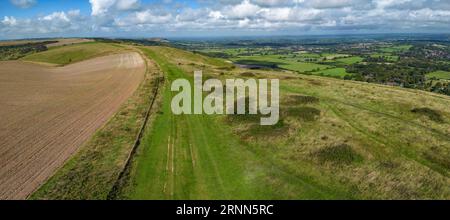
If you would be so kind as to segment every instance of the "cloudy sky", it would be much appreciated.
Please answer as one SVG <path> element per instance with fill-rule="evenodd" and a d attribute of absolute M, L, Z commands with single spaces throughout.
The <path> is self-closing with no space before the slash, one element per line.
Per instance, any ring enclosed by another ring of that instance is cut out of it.
<path fill-rule="evenodd" d="M 189 0 L 185 1 L 177 0 L 0 0 L 0 39 L 43 37 L 67 37 L 71 36 L 90 37 L 173 37 L 208 36 L 276 35 L 337 34 L 358 33 L 450 33 L 450 0 L 214 0 Z"/>

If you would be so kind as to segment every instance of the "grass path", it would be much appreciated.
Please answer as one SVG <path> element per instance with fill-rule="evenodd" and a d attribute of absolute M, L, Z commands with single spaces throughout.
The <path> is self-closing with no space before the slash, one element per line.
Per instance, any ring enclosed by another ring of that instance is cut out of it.
<path fill-rule="evenodd" d="M 138 157 L 137 169 L 142 171 L 136 177 L 136 188 L 131 198 L 176 199 L 200 199 L 217 198 L 221 195 L 229 195 L 225 191 L 234 191 L 234 183 L 232 188 L 229 183 L 236 179 L 241 179 L 242 171 L 233 166 L 237 161 L 238 155 L 234 155 L 230 150 L 231 146 L 235 144 L 228 141 L 226 137 L 220 137 L 227 131 L 220 131 L 219 127 L 211 127 L 207 125 L 214 119 L 197 115 L 186 115 L 178 116 L 171 114 L 170 108 L 171 92 L 166 85 L 163 95 L 162 113 L 154 123 L 153 128 L 143 141 L 143 152 Z M 163 70 L 168 74 L 169 81 L 178 77 L 186 77 L 182 71 L 169 64 L 157 59 L 154 54 L 149 53 L 160 65 Z"/>

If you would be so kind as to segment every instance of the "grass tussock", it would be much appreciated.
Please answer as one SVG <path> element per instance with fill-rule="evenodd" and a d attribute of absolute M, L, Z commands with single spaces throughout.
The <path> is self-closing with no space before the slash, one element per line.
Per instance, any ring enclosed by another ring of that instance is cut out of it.
<path fill-rule="evenodd" d="M 337 165 L 350 165 L 350 164 L 359 162 L 363 161 L 363 157 L 354 150 L 350 145 L 344 144 L 338 144 L 340 145 L 335 145 L 326 147 L 319 150 L 312 154 L 322 163 L 331 163 Z"/>
<path fill-rule="evenodd" d="M 288 106 L 297 105 L 314 104 L 319 102 L 319 98 L 313 96 L 297 95 L 291 95 L 287 97 L 286 96 L 286 101 L 283 103 Z"/>
<path fill-rule="evenodd" d="M 230 125 L 234 126 L 245 125 L 245 129 L 243 131 L 239 132 L 240 136 L 247 137 L 249 136 L 254 137 L 278 137 L 286 133 L 289 127 L 284 121 L 281 114 L 280 119 L 277 124 L 270 126 L 264 126 L 260 125 L 261 118 L 269 117 L 269 115 L 263 115 L 258 110 L 257 114 L 250 114 L 250 100 L 247 96 L 245 99 L 246 108 L 245 109 L 245 114 L 237 114 L 237 101 L 235 101 L 234 106 L 235 114 L 227 115 L 225 121 Z"/>
<path fill-rule="evenodd" d="M 274 137 L 280 137 L 284 135 L 287 131 L 290 128 L 285 124 L 284 120 L 280 120 L 278 123 L 272 126 L 262 126 L 259 124 L 254 124 L 248 129 L 248 133 L 252 136 L 256 136 L 269 137 L 273 138 Z"/>
<path fill-rule="evenodd" d="M 431 147 L 430 149 L 423 153 L 424 158 L 433 163 L 437 165 L 442 167 L 448 171 L 450 171 L 450 155 L 448 151 L 447 152 L 444 152 L 444 150 L 437 147 Z"/>
<path fill-rule="evenodd" d="M 311 107 L 307 107 L 304 106 L 300 107 L 290 107 L 286 109 L 283 111 L 284 115 L 291 117 L 293 117 L 299 119 L 303 121 L 309 122 L 316 121 L 320 118 L 321 111 L 318 109 Z"/>
<path fill-rule="evenodd" d="M 426 107 L 422 108 L 415 108 L 411 110 L 411 112 L 416 114 L 425 116 L 429 118 L 431 120 L 435 122 L 442 123 L 443 121 L 442 115 L 437 111 Z"/>
<path fill-rule="evenodd" d="M 243 72 L 245 73 L 241 73 L 240 76 L 245 77 L 255 77 L 256 75 L 254 73 L 250 72 Z"/>

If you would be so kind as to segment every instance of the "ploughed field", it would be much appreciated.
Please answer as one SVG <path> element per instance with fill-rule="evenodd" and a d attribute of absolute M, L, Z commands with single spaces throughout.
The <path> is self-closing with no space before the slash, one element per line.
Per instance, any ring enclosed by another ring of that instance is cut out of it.
<path fill-rule="evenodd" d="M 145 69 L 145 63 L 138 53 L 127 53 L 104 56 L 62 67 L 50 67 L 18 61 L 0 62 L 0 195 L 0 199 L 24 199 L 51 176 L 85 142 L 89 139 L 96 130 L 106 123 L 109 118 L 117 111 L 120 106 L 136 89 L 144 77 Z"/>

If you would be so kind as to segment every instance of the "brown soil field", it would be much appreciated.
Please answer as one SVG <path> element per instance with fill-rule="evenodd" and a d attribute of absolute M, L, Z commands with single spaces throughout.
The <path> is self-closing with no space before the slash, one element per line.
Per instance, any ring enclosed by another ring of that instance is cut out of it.
<path fill-rule="evenodd" d="M 50 67 L 17 61 L 0 62 L 0 199 L 24 199 L 51 176 L 60 167 L 119 109 L 120 105 L 132 95 L 143 79 L 145 71 L 145 63 L 138 53 L 127 53 L 101 57 L 62 67 Z"/>
<path fill-rule="evenodd" d="M 59 39 L 52 39 L 32 40 L 18 40 L 4 41 L 0 41 L 0 46 L 9 46 L 25 44 L 30 43 L 36 43 L 48 41 L 59 41 L 57 42 L 46 45 L 48 48 L 53 47 L 68 45 L 76 44 L 78 43 L 93 42 L 95 41 L 91 39 L 77 38 L 63 38 Z"/>
<path fill-rule="evenodd" d="M 9 40 L 7 41 L 0 41 L 0 46 L 9 46 L 20 45 L 30 43 L 34 43 L 43 42 L 46 40 Z"/>
<path fill-rule="evenodd" d="M 93 42 L 95 41 L 91 39 L 73 38 L 68 38 L 66 39 L 55 39 L 59 42 L 46 45 L 49 48 L 53 47 L 62 46 L 70 45 L 80 43 Z"/>

